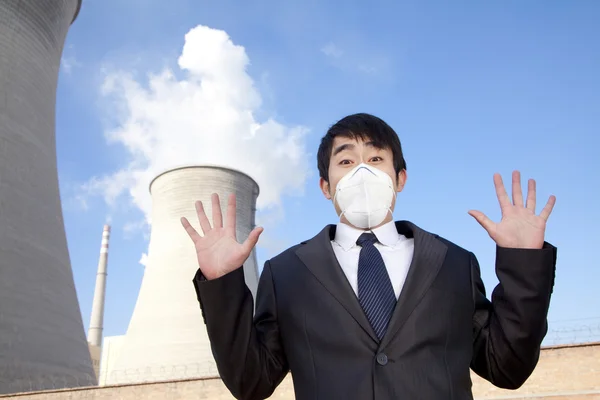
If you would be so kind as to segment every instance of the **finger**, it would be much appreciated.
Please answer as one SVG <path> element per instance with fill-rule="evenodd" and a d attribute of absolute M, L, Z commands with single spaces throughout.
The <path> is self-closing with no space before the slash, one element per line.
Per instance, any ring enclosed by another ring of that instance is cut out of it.
<path fill-rule="evenodd" d="M 523 207 L 523 197 L 522 192 L 520 172 L 518 171 L 513 171 L 512 178 L 512 193 L 513 203 L 514 205 L 519 207 Z"/>
<path fill-rule="evenodd" d="M 222 215 L 219 196 L 215 193 L 213 193 L 212 196 L 212 207 L 213 223 L 213 227 L 218 228 L 216 227 L 220 228 L 223 226 Z"/>
<path fill-rule="evenodd" d="M 228 202 L 226 218 L 226 226 L 227 228 L 235 233 L 236 229 L 236 197 L 234 193 L 233 193 L 229 195 Z"/>
<path fill-rule="evenodd" d="M 500 174 L 496 173 L 494 176 L 494 182 L 497 196 L 501 209 L 504 209 L 511 206 L 511 202 L 505 189 L 502 178 Z"/>
<path fill-rule="evenodd" d="M 527 209 L 528 209 L 535 213 L 536 203 L 536 184 L 535 180 L 531 179 L 529 179 L 528 184 L 528 192 L 527 196 L 526 205 Z"/>
<path fill-rule="evenodd" d="M 493 236 L 494 231 L 495 233 L 496 224 L 486 216 L 486 215 L 479 211 L 473 210 L 467 212 L 487 231 L 490 236 Z"/>
<path fill-rule="evenodd" d="M 187 219 L 188 218 L 182 217 L 181 220 L 182 225 L 194 243 L 195 242 L 201 238 L 201 237 L 197 231 L 193 228 Z"/>
<path fill-rule="evenodd" d="M 551 213 L 556 202 L 556 196 L 552 195 L 542 210 L 540 214 L 540 217 L 547 221 Z"/>
<path fill-rule="evenodd" d="M 206 215 L 203 205 L 201 201 L 197 201 L 195 204 L 198 219 L 203 235 L 205 235 L 211 230 L 211 226 L 209 221 Z"/>
<path fill-rule="evenodd" d="M 250 253 L 257 243 L 260 235 L 263 231 L 264 229 L 261 227 L 255 227 L 250 233 L 247 239 L 244 241 L 243 246 L 244 252 L 249 253 Z"/>

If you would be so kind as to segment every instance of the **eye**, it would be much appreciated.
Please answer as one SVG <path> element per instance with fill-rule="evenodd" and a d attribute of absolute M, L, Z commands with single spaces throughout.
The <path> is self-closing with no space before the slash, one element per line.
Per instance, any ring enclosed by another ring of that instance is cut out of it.
<path fill-rule="evenodd" d="M 384 160 L 381 157 L 377 156 L 374 157 L 373 158 L 372 156 L 371 161 L 376 162 Z"/>
<path fill-rule="evenodd" d="M 346 159 L 345 160 L 341 160 L 339 163 L 339 165 L 348 165 L 351 161 Z"/>

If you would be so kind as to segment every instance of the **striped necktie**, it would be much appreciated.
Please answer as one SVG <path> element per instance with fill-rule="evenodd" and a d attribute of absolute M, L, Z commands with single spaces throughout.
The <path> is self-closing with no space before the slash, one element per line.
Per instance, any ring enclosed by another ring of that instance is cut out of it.
<path fill-rule="evenodd" d="M 386 330 L 397 300 L 381 254 L 374 245 L 377 241 L 376 236 L 372 233 L 362 233 L 356 243 L 362 247 L 359 256 L 357 282 L 358 280 L 358 299 L 370 323 L 378 337 L 381 340 L 385 334 Z"/>

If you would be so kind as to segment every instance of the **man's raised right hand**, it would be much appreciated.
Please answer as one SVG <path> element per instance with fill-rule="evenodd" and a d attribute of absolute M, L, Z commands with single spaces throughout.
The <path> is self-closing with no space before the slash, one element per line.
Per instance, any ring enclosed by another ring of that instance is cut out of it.
<path fill-rule="evenodd" d="M 181 217 L 181 223 L 194 243 L 200 270 L 207 280 L 216 279 L 229 273 L 242 266 L 249 256 L 263 230 L 260 226 L 252 230 L 244 243 L 239 243 L 236 238 L 236 201 L 235 194 L 231 194 L 228 200 L 226 220 L 224 226 L 218 194 L 212 194 L 212 206 L 213 222 L 212 227 L 207 217 L 201 201 L 196 201 L 196 209 L 201 229 L 204 233 L 203 237 L 194 229 L 185 217 Z"/>

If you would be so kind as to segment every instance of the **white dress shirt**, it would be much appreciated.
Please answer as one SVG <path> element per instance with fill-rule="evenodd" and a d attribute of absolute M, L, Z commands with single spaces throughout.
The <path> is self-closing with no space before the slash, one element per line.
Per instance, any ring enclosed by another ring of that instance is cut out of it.
<path fill-rule="evenodd" d="M 375 246 L 381 254 L 394 290 L 397 299 L 398 298 L 404 284 L 413 257 L 414 249 L 414 239 L 405 237 L 397 232 L 394 221 L 392 221 L 368 232 L 372 232 L 377 237 L 378 241 Z M 335 254 L 339 263 L 356 295 L 358 295 L 357 280 L 358 264 L 361 247 L 355 244 L 361 234 L 365 232 L 340 222 L 337 226 L 334 240 L 331 242 Z"/>

